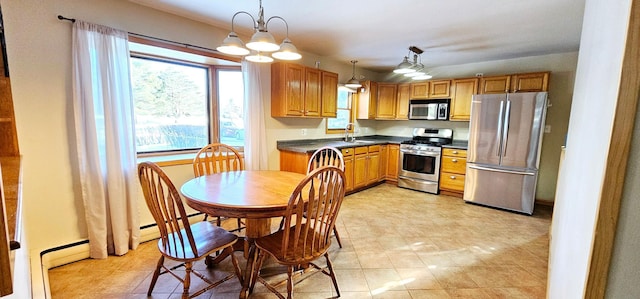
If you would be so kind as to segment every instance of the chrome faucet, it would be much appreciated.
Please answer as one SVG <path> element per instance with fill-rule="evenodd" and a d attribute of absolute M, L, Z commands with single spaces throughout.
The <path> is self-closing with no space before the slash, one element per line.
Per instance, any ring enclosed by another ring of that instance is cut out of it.
<path fill-rule="evenodd" d="M 347 142 L 353 142 L 355 141 L 355 137 L 353 134 L 352 132 L 351 137 L 349 137 L 349 131 L 352 131 L 354 128 L 354 124 L 352 123 L 348 123 L 345 128 L 345 134 L 344 141 Z"/>

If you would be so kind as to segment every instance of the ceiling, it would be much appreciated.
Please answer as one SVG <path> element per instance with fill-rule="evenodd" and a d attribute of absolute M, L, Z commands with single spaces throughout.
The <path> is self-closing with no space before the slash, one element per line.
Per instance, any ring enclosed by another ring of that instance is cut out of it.
<path fill-rule="evenodd" d="M 266 0 L 262 3 L 266 20 L 274 15 L 284 18 L 289 25 L 289 37 L 299 50 L 347 63 L 351 60 L 358 60 L 357 67 L 379 72 L 389 72 L 409 53 L 408 46 L 416 46 L 424 51 L 421 58 L 426 68 L 567 52 L 578 51 L 585 0 L 537 0 L 533 1 L 511 0 L 397 0 L 393 1 L 335 0 L 311 1 Z M 235 12 L 246 11 L 257 18 L 259 7 L 259 0 L 128 0 L 136 3 L 230 30 L 232 17 Z M 252 21 L 247 15 L 238 15 L 235 20 L 235 31 L 244 36 L 250 36 L 252 32 Z M 285 27 L 283 22 L 274 19 L 269 25 L 269 30 L 279 43 L 285 36 Z"/>

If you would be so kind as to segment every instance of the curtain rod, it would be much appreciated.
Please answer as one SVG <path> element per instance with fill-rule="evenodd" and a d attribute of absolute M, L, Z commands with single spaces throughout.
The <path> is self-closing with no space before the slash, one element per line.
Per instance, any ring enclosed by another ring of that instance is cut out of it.
<path fill-rule="evenodd" d="M 168 40 L 151 36 L 136 33 L 130 32 L 128 32 L 128 34 L 134 36 L 147 39 L 169 43 L 187 48 L 192 48 L 201 50 L 217 54 L 220 54 L 220 52 L 214 49 L 212 49 L 195 45 Z M 69 21 L 73 23 L 75 23 L 76 19 L 74 18 L 68 18 L 61 15 L 56 16 L 60 20 L 65 21 Z"/>

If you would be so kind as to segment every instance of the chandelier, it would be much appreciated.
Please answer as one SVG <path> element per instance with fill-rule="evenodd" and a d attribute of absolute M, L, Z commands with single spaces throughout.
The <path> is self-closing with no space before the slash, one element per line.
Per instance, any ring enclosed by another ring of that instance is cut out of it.
<path fill-rule="evenodd" d="M 401 74 L 414 80 L 422 80 L 431 79 L 432 76 L 424 72 L 424 66 L 421 61 L 421 55 L 424 51 L 414 46 L 410 46 L 408 55 L 404 57 L 403 61 L 393 70 L 394 73 Z M 413 61 L 411 62 L 408 60 L 412 52 L 413 54 Z"/>
<path fill-rule="evenodd" d="M 236 12 L 232 18 L 231 31 L 220 46 L 215 49 L 225 54 L 242 56 L 249 55 L 244 58 L 253 62 L 272 62 L 274 58 L 282 60 L 295 60 L 302 59 L 296 48 L 288 37 L 288 24 L 282 17 L 276 16 L 272 16 L 265 22 L 262 4 L 262 0 L 259 0 L 259 12 L 257 21 L 250 13 L 243 11 Z M 234 31 L 234 22 L 237 15 L 246 13 L 253 21 L 255 31 L 250 40 L 246 45 L 243 42 Z M 274 37 L 268 31 L 268 24 L 273 19 L 278 19 L 284 22 L 286 29 L 286 36 L 280 45 L 276 44 Z M 272 53 L 271 56 L 266 56 L 265 53 Z"/>

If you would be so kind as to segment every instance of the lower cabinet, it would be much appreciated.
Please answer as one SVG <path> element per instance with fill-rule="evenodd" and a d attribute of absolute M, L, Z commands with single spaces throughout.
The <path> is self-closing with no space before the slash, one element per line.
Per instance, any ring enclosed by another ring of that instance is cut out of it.
<path fill-rule="evenodd" d="M 384 179 L 390 181 L 397 182 L 398 177 L 399 157 L 399 144 L 389 144 L 387 149 L 386 162 L 386 168 L 385 175 Z"/>
<path fill-rule="evenodd" d="M 442 155 L 440 178 L 440 190 L 443 194 L 456 196 L 458 197 L 462 197 L 464 192 L 464 187 L 466 167 L 466 157 L 467 153 L 466 150 L 447 148 L 443 148 Z"/>
<path fill-rule="evenodd" d="M 345 164 L 345 191 L 349 192 L 367 187 L 378 183 L 385 180 L 393 181 L 397 181 L 398 158 L 399 152 L 399 145 L 395 144 L 388 144 L 384 145 L 375 145 L 344 148 L 341 149 Z M 301 173 L 306 173 L 307 165 L 312 153 L 304 153 L 285 151 L 280 151 L 280 170 Z"/>

